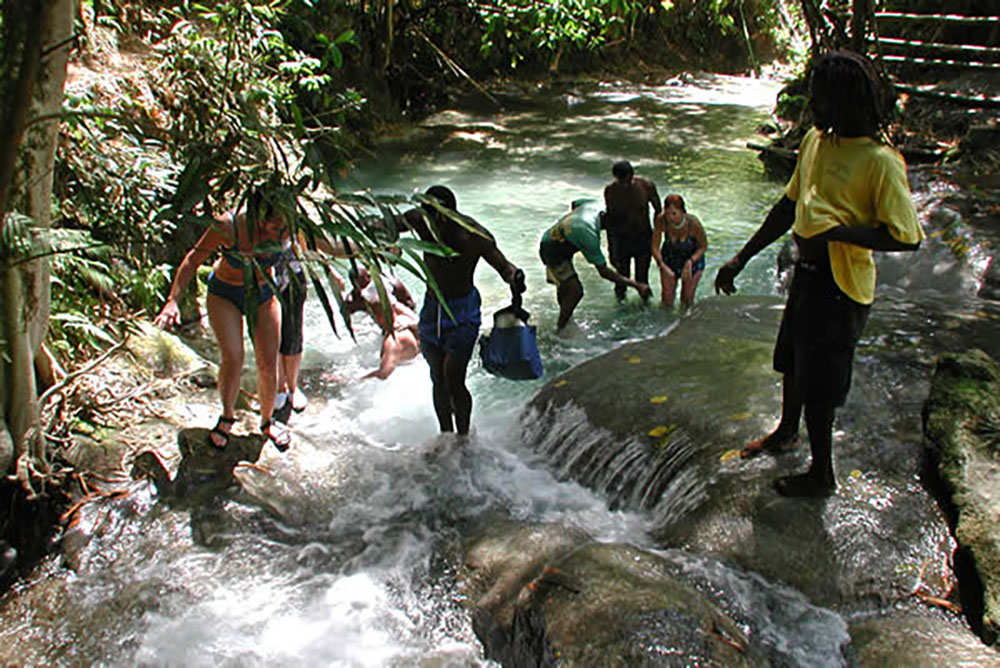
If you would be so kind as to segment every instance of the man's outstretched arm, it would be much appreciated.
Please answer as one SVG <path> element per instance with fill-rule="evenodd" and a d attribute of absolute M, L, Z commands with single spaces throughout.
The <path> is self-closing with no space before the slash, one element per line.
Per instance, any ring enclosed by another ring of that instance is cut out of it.
<path fill-rule="evenodd" d="M 715 281 L 715 288 L 716 294 L 723 293 L 730 295 L 736 292 L 734 280 L 751 258 L 787 232 L 794 224 L 796 203 L 784 194 L 781 199 L 774 205 L 758 230 L 736 255 L 723 265 L 718 271 Z"/>
<path fill-rule="evenodd" d="M 603 265 L 595 265 L 595 268 L 602 277 L 618 285 L 625 285 L 633 288 L 644 298 L 649 297 L 652 293 L 648 285 L 623 276 L 605 264 Z"/>

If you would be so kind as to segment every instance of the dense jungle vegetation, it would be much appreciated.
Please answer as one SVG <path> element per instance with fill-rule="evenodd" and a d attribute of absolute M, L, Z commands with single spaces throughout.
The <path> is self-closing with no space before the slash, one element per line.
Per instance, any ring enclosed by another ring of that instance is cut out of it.
<path fill-rule="evenodd" d="M 499 79 L 599 75 L 657 79 L 685 69 L 751 74 L 770 62 L 802 64 L 810 49 L 843 43 L 850 30 L 819 10 L 821 3 L 809 0 L 337 0 L 39 0 L 0 0 L 3 62 L 0 68 L 0 215 L 0 326 L 0 470 L 14 481 L 0 483 L 0 532 L 11 542 L 13 506 L 32 499 L 66 494 L 72 474 L 58 456 L 78 432 L 99 426 L 108 401 L 68 391 L 70 383 L 122 342 L 142 316 L 160 309 L 174 267 L 213 216 L 262 191 L 274 194 L 309 238 L 349 238 L 359 261 L 374 270 L 394 262 L 421 276 L 420 242 L 398 240 L 390 227 L 370 223 L 405 201 L 336 192 L 329 184 L 356 159 L 370 154 L 372 139 L 388 124 L 413 121 L 460 95 L 490 96 L 490 84 Z M 336 327 L 336 290 L 319 292 Z M 310 270 L 315 286 L 329 285 L 326 268 L 316 263 Z"/>

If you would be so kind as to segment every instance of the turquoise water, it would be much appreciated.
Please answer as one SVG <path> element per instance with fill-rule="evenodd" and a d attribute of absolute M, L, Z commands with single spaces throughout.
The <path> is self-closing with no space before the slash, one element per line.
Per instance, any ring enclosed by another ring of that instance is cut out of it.
<path fill-rule="evenodd" d="M 770 179 L 747 142 L 760 140 L 755 129 L 767 119 L 778 89 L 777 83 L 715 76 L 688 79 L 686 85 L 582 84 L 540 90 L 526 99 L 517 99 L 508 110 L 484 112 L 443 111 L 420 126 L 383 142 L 377 162 L 361 163 L 343 187 L 364 187 L 378 193 L 410 193 L 443 183 L 456 193 L 459 208 L 491 229 L 506 257 L 526 271 L 528 287 L 525 303 L 539 329 L 541 343 L 551 372 L 556 373 L 622 341 L 662 334 L 675 322 L 679 312 L 659 308 L 659 279 L 654 267 L 649 274 L 655 297 L 647 309 L 632 290 L 623 306 L 615 302 L 611 287 L 578 255 L 574 261 L 586 293 L 565 339 L 553 334 L 557 312 L 554 287 L 547 285 L 536 247 L 542 232 L 566 211 L 574 198 L 591 197 L 603 201 L 603 189 L 611 180 L 611 164 L 618 159 L 630 159 L 638 174 L 654 181 L 660 195 L 682 194 L 689 212 L 701 218 L 708 235 L 707 265 L 696 296 L 710 295 L 715 272 L 758 227 L 771 206 L 780 196 L 783 184 Z M 738 284 L 742 293 L 773 294 L 776 246 L 764 252 L 741 276 Z M 489 327 L 489 313 L 503 306 L 508 291 L 489 266 L 482 262 L 476 274 L 484 305 L 484 326 Z M 417 293 L 420 284 L 409 282 Z"/>

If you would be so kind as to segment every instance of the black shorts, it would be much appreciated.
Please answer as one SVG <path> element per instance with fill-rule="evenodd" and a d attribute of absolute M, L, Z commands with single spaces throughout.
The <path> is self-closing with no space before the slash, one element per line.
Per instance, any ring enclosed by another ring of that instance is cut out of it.
<path fill-rule="evenodd" d="M 836 406 L 843 406 L 851 385 L 854 351 L 866 325 L 870 307 L 851 300 L 838 288 L 828 267 L 821 267 L 800 261 L 796 264 L 787 302 L 775 346 L 773 363 L 775 370 L 786 375 L 786 381 L 793 381 L 803 403 L 829 402 Z"/>
<path fill-rule="evenodd" d="M 651 257 L 652 234 L 625 235 L 621 233 L 615 233 L 609 240 L 609 253 L 612 264 L 616 265 L 621 264 L 627 267 L 631 259 L 635 258 L 637 262 L 644 258 Z"/>
<path fill-rule="evenodd" d="M 296 355 L 303 352 L 303 324 L 304 304 L 306 300 L 306 290 L 305 275 L 296 273 L 291 276 L 288 286 L 281 292 L 282 317 L 281 324 L 281 338 L 279 348 L 279 354 L 287 356 Z"/>

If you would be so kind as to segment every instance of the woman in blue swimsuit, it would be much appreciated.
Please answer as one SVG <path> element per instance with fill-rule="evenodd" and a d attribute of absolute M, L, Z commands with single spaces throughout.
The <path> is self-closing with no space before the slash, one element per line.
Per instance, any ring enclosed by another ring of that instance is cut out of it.
<path fill-rule="evenodd" d="M 216 251 L 222 251 L 209 277 L 206 305 L 210 324 L 217 339 L 221 356 L 218 379 L 222 413 L 210 435 L 213 445 L 221 449 L 226 447 L 230 431 L 237 420 L 234 415 L 244 358 L 243 323 L 246 298 L 256 299 L 257 309 L 253 344 L 258 377 L 258 399 L 262 432 L 282 451 L 288 448 L 291 436 L 283 424 L 271 420 L 278 380 L 278 352 L 281 324 L 281 307 L 273 292 L 274 268 L 281 258 L 282 243 L 287 234 L 285 218 L 270 203 L 258 204 L 258 216 L 250 217 L 246 210 L 217 217 L 217 224 L 209 227 L 179 265 L 165 305 L 154 321 L 161 329 L 180 324 L 179 299 L 203 262 Z M 252 262 L 256 288 L 248 296 L 244 284 L 244 267 Z"/>
<path fill-rule="evenodd" d="M 704 229 L 697 217 L 687 213 L 684 201 L 680 195 L 673 194 L 665 197 L 663 211 L 655 218 L 652 248 L 653 258 L 659 268 L 661 280 L 661 298 L 664 306 L 673 307 L 678 279 L 681 283 L 681 304 L 687 307 L 693 305 L 695 292 L 705 266 L 705 256 L 707 241 Z"/>

